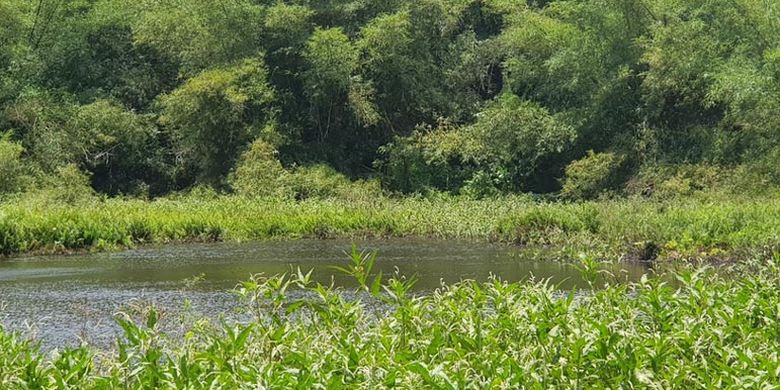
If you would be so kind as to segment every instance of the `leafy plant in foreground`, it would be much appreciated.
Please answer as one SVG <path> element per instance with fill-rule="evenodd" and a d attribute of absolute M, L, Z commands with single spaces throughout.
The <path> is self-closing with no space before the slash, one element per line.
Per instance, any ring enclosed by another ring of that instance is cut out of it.
<path fill-rule="evenodd" d="M 118 320 L 125 333 L 114 352 L 98 353 L 87 347 L 43 355 L 33 342 L 0 331 L 0 383 L 5 388 L 115 388 L 316 388 L 607 388 L 622 387 L 685 388 L 771 388 L 780 385 L 780 280 L 780 254 L 730 267 L 728 276 L 711 268 L 687 268 L 656 276 L 648 276 L 635 283 L 599 285 L 586 292 L 564 292 L 545 282 L 510 283 L 496 279 L 481 283 L 466 281 L 416 295 L 408 292 L 415 279 L 390 278 L 377 293 L 365 282 L 357 292 L 311 283 L 310 274 L 299 271 L 272 277 L 254 277 L 236 288 L 253 317 L 241 321 L 197 322 L 182 336 L 165 335 L 158 330 L 162 316 L 153 307 L 141 312 L 142 317 L 120 315 Z M 374 285 L 369 275 L 376 256 L 354 250 L 344 271 Z M 598 266 L 586 259 L 585 272 L 595 276 Z"/>

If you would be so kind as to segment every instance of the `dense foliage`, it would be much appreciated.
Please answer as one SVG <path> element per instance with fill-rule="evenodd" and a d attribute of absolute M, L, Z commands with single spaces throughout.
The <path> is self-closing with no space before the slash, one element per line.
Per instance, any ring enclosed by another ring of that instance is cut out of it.
<path fill-rule="evenodd" d="M 0 205 L 0 255 L 30 252 L 65 252 L 83 249 L 101 250 L 142 244 L 188 241 L 236 241 L 307 237 L 330 238 L 393 237 L 421 237 L 509 242 L 536 248 L 549 248 L 543 253 L 546 258 L 573 259 L 583 252 L 599 258 L 620 258 L 634 260 L 704 259 L 718 261 L 738 260 L 780 249 L 780 201 L 777 195 L 766 197 L 721 198 L 689 196 L 658 201 L 639 198 L 575 203 L 538 202 L 525 197 L 474 200 L 461 197 L 391 199 L 377 196 L 378 189 L 366 183 L 359 187 L 343 185 L 346 179 L 323 167 L 293 172 L 295 186 L 283 181 L 271 189 L 282 193 L 278 199 L 258 199 L 245 196 L 220 196 L 201 188 L 199 195 L 148 201 L 133 199 L 96 199 L 83 192 L 87 178 L 71 167 L 58 173 L 62 180 L 74 183 L 44 197 L 34 196 Z M 329 179 L 323 187 L 321 175 Z"/>
<path fill-rule="evenodd" d="M 544 282 L 505 283 L 497 279 L 483 283 L 463 282 L 421 295 L 410 293 L 414 280 L 396 276 L 385 281 L 371 273 L 374 256 L 354 252 L 352 264 L 343 269 L 357 278 L 365 293 L 356 294 L 314 283 L 301 271 L 291 276 L 255 277 L 236 288 L 251 319 L 237 324 L 223 320 L 219 326 L 204 319 L 189 326 L 183 336 L 171 336 L 159 330 L 164 321 L 178 321 L 151 307 L 120 312 L 115 319 L 125 332 L 110 353 L 85 345 L 44 355 L 31 340 L 0 330 L 0 386 L 6 389 L 55 388 L 103 389 L 318 388 L 423 388 L 446 389 L 481 388 L 774 388 L 780 384 L 780 278 L 780 255 L 752 262 L 745 277 L 734 279 L 706 268 L 643 278 L 634 284 L 606 284 L 598 263 L 584 258 L 581 273 L 596 289 L 582 294 L 562 292 Z"/>
<path fill-rule="evenodd" d="M 697 164 L 750 171 L 760 183 L 780 183 L 780 120 L 775 113 L 780 109 L 780 3 L 776 0 L 616 0 L 507 1 L 503 0 L 371 0 L 309 1 L 239 0 L 216 4 L 206 0 L 123 1 L 119 0 L 4 0 L 0 5 L 0 131 L 9 134 L 0 138 L 0 195 L 19 191 L 55 178 L 60 167 L 72 165 L 87 173 L 95 190 L 108 194 L 159 195 L 205 183 L 220 190 L 246 190 L 246 185 L 271 174 L 246 167 L 250 145 L 268 144 L 280 165 L 292 172 L 302 166 L 325 164 L 351 178 L 378 177 L 388 190 L 407 192 L 448 191 L 476 196 L 515 191 L 556 192 L 564 182 L 586 186 L 565 195 L 591 197 L 624 184 L 647 166 Z M 623 172 L 615 177 L 583 179 L 577 160 L 620 155 Z M 580 175 L 566 182 L 567 172 Z"/>

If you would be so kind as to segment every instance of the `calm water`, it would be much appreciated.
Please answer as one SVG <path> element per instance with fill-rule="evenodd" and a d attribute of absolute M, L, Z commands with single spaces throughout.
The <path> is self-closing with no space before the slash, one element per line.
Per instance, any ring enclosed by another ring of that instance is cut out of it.
<path fill-rule="evenodd" d="M 71 256 L 47 256 L 0 259 L 0 322 L 8 328 L 40 337 L 47 347 L 76 344 L 80 338 L 95 344 L 109 344 L 116 334 L 116 328 L 111 319 L 117 311 L 134 302 L 154 303 L 177 318 L 182 316 L 181 309 L 189 301 L 187 315 L 216 317 L 232 313 L 237 302 L 235 297 L 226 291 L 253 273 L 278 274 L 299 266 L 303 270 L 314 269 L 315 280 L 347 287 L 352 286 L 352 281 L 331 270 L 329 266 L 347 264 L 344 252 L 350 250 L 351 242 L 339 240 L 299 240 L 293 241 L 241 243 L 195 244 L 144 248 L 120 252 Z M 379 251 L 376 267 L 391 275 L 396 269 L 403 275 L 416 275 L 419 279 L 417 290 L 429 290 L 440 286 L 441 282 L 453 283 L 465 279 L 486 280 L 492 273 L 508 281 L 548 278 L 566 288 L 584 285 L 572 265 L 535 258 L 517 248 L 467 242 L 405 239 L 357 242 L 359 248 Z M 620 280 L 637 280 L 646 270 L 642 265 L 624 264 L 611 269 Z M 202 280 L 192 283 L 195 277 Z"/>

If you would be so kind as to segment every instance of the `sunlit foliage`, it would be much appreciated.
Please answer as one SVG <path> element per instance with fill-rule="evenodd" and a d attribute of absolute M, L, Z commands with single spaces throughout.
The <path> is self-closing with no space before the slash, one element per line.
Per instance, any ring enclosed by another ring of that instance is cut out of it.
<path fill-rule="evenodd" d="M 432 189 L 480 196 L 517 191 L 558 192 L 568 164 L 586 157 L 589 151 L 621 154 L 630 162 L 624 182 L 644 166 L 706 163 L 717 168 L 755 172 L 757 186 L 780 184 L 777 111 L 780 107 L 780 50 L 778 0 L 630 0 L 480 1 L 474 0 L 232 1 L 217 5 L 207 0 L 121 1 L 6 0 L 0 6 L 0 129 L 24 147 L 24 161 L 47 174 L 68 163 L 90 172 L 95 189 L 112 195 L 147 186 L 155 196 L 203 184 L 223 190 L 239 156 L 258 138 L 272 144 L 285 170 L 300 165 L 326 164 L 353 179 L 377 176 L 390 191 L 425 193 Z M 110 164 L 91 161 L 113 143 L 120 145 Z M 117 140 L 95 146 L 95 128 Z M 453 147 L 453 140 L 472 138 L 464 151 Z M 127 137 L 106 123 L 129 124 Z M 142 143 L 131 143 L 140 132 L 149 135 Z M 141 145 L 149 156 L 127 151 Z M 406 164 L 418 168 L 400 169 L 399 161 L 410 157 Z M 435 134 L 422 134 L 421 129 L 436 129 Z"/>

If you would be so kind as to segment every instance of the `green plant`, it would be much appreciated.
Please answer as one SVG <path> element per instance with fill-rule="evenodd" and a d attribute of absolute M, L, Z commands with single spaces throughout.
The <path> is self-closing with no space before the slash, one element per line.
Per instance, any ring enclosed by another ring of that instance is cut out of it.
<path fill-rule="evenodd" d="M 585 158 L 574 161 L 565 167 L 565 179 L 563 180 L 561 194 L 564 198 L 579 200 L 595 198 L 604 193 L 618 188 L 624 178 L 625 156 L 609 153 L 594 153 L 591 149 Z"/>
<path fill-rule="evenodd" d="M 258 197 L 289 196 L 291 191 L 286 182 L 289 174 L 282 166 L 277 157 L 277 151 L 268 143 L 263 140 L 259 139 L 252 143 L 249 149 L 242 154 L 228 180 L 234 191 L 240 195 Z"/>
<path fill-rule="evenodd" d="M 82 204 L 94 198 L 96 194 L 94 190 L 91 186 L 89 174 L 81 170 L 74 163 L 56 168 L 54 175 L 46 175 L 41 179 L 42 185 L 39 190 L 32 192 L 33 197 L 38 197 L 47 202 L 58 204 L 75 205 Z"/>
<path fill-rule="evenodd" d="M 317 199 L 338 198 L 348 200 L 370 199 L 383 196 L 378 184 L 375 180 L 366 180 L 352 181 L 344 175 L 326 165 L 296 167 L 284 179 L 285 184 L 291 189 L 295 198 L 300 199 L 313 198 Z"/>
<path fill-rule="evenodd" d="M 10 140 L 10 134 L 0 134 L 0 196 L 13 193 L 21 192 L 25 187 L 26 182 L 28 179 L 25 174 L 25 167 L 21 159 L 23 148 L 22 146 Z"/>
<path fill-rule="evenodd" d="M 155 307 L 137 303 L 116 317 L 123 332 L 115 350 L 99 352 L 87 346 L 43 354 L 35 342 L 0 329 L 0 387 L 15 389 L 105 388 L 166 389 L 191 388 L 346 388 L 561 388 L 666 387 L 698 388 L 716 385 L 723 388 L 774 387 L 780 385 L 778 352 L 780 331 L 779 254 L 720 269 L 690 267 L 642 277 L 638 282 L 622 284 L 598 283 L 600 262 L 584 256 L 581 267 L 592 288 L 586 291 L 562 291 L 544 281 L 510 282 L 492 279 L 482 283 L 466 281 L 428 291 L 411 293 L 415 281 L 397 276 L 369 288 L 371 295 L 312 283 L 309 273 L 299 271 L 271 277 L 256 276 L 238 286 L 240 305 L 255 315 L 240 322 L 195 320 L 180 337 L 159 331 L 165 318 Z M 344 270 L 366 283 L 375 256 L 354 249 Z"/>
<path fill-rule="evenodd" d="M 351 263 L 346 267 L 334 266 L 333 268 L 338 271 L 355 278 L 360 288 L 375 295 L 379 295 L 383 275 L 381 271 L 375 276 L 373 281 L 369 287 L 369 279 L 378 254 L 378 251 L 369 252 L 363 251 L 359 251 L 357 245 L 353 243 L 350 254 L 348 253 Z"/>

